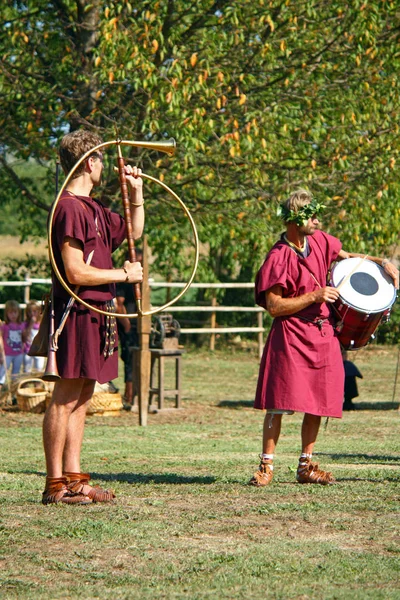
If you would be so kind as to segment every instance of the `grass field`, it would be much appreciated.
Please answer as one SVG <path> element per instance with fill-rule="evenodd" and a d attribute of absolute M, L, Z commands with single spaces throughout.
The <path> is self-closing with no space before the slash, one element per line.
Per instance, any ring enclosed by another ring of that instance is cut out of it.
<path fill-rule="evenodd" d="M 5 235 L 0 235 L 0 260 L 15 258 L 22 258 L 29 254 L 39 257 L 44 257 L 47 259 L 48 254 L 47 249 L 47 241 L 45 240 L 40 244 L 36 244 L 30 241 L 27 241 L 21 244 L 17 236 Z"/>
<path fill-rule="evenodd" d="M 258 463 L 263 414 L 251 408 L 259 362 L 251 352 L 234 351 L 210 353 L 194 351 L 184 355 L 183 371 L 184 409 L 149 416 L 148 428 L 139 428 L 136 414 L 125 412 L 118 417 L 88 417 L 82 465 L 91 471 L 96 482 L 113 488 L 118 496 L 115 504 L 78 507 L 40 505 L 40 497 L 44 481 L 44 464 L 41 445 L 41 415 L 0 412 L 1 448 L 0 596 L 6 598 L 162 598 L 391 599 L 400 598 L 399 567 L 399 475 L 400 455 L 398 403 L 400 384 L 392 403 L 398 349 L 371 347 L 352 356 L 365 378 L 360 383 L 359 410 L 344 414 L 343 420 L 332 420 L 322 429 L 316 449 L 321 466 L 333 471 L 339 483 L 331 488 L 295 484 L 301 416 L 286 417 L 275 463 L 275 480 L 267 489 L 256 489 L 245 485 Z"/>

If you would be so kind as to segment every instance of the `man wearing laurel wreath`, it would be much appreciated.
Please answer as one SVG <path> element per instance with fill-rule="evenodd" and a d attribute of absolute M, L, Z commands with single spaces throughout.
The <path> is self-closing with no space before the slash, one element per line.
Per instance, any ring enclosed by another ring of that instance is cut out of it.
<path fill-rule="evenodd" d="M 297 190 L 280 207 L 280 214 L 286 226 L 286 231 L 270 251 L 257 275 L 255 287 L 256 303 L 266 309 L 274 319 L 265 347 L 261 363 L 254 407 L 267 410 L 263 430 L 263 445 L 260 465 L 249 483 L 258 487 L 268 485 L 273 479 L 273 459 L 281 428 L 282 414 L 305 413 L 301 430 L 301 453 L 297 470 L 297 482 L 330 485 L 336 481 L 331 473 L 319 469 L 319 465 L 311 460 L 322 417 L 342 417 L 344 385 L 344 371 L 339 341 L 335 335 L 334 322 L 329 306 L 339 297 L 339 290 L 326 285 L 328 272 L 333 261 L 363 255 L 345 252 L 338 239 L 318 229 L 319 224 L 318 215 L 324 207 L 305 190 Z M 398 289 L 398 269 L 387 259 L 368 257 L 383 267 Z"/>

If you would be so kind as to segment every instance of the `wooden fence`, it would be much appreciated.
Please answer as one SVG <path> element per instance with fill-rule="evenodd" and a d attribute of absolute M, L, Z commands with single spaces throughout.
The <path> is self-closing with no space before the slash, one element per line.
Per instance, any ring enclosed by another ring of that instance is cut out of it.
<path fill-rule="evenodd" d="M 263 308 L 256 306 L 245 307 L 241 306 L 218 306 L 215 297 L 213 297 L 210 306 L 200 306 L 174 305 L 170 308 L 173 313 L 182 312 L 189 312 L 210 313 L 210 327 L 188 328 L 181 328 L 181 334 L 210 334 L 210 349 L 214 351 L 216 335 L 220 334 L 237 333 L 246 333 L 257 334 L 259 356 L 261 357 L 264 343 Z M 217 313 L 230 313 L 237 312 L 252 313 L 256 313 L 257 321 L 257 326 L 241 327 L 217 327 Z M 24 300 L 20 305 L 23 309 L 31 298 L 31 287 L 36 284 L 51 285 L 51 279 L 47 278 L 31 278 L 26 276 L 24 281 L 0 281 L 0 286 L 17 287 L 24 287 Z M 214 289 L 254 289 L 254 283 L 192 283 L 191 288 Z M 161 282 L 150 280 L 149 283 L 151 288 L 155 289 L 164 288 L 183 288 L 186 283 L 174 282 Z M 4 304 L 0 304 L 0 309 L 4 309 Z"/>

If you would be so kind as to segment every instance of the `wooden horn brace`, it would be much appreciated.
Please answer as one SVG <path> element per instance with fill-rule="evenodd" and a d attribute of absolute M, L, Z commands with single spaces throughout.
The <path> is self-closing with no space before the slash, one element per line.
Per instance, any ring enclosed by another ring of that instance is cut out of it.
<path fill-rule="evenodd" d="M 120 185 L 124 212 L 127 238 L 130 262 L 137 262 L 133 233 L 132 219 L 128 188 L 126 180 L 124 159 L 122 155 L 120 143 L 117 145 L 118 155 L 118 168 Z M 142 312 L 142 301 L 141 288 L 139 283 L 133 283 L 134 293 L 137 309 L 139 316 Z"/>

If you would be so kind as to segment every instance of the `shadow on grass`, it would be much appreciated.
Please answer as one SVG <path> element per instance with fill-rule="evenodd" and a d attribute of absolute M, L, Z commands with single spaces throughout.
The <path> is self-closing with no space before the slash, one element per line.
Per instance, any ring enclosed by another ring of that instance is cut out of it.
<path fill-rule="evenodd" d="M 339 483 L 357 482 L 380 483 L 392 483 L 399 482 L 400 478 L 396 476 L 391 477 L 374 478 L 368 477 L 336 477 L 336 482 Z"/>
<path fill-rule="evenodd" d="M 219 407 L 226 408 L 233 408 L 235 409 L 243 407 L 248 407 L 252 408 L 254 404 L 254 400 L 236 400 L 238 401 L 230 400 L 224 400 L 220 402 L 219 402 L 217 406 Z"/>
<path fill-rule="evenodd" d="M 104 481 L 115 481 L 134 484 L 175 484 L 182 485 L 187 484 L 208 485 L 216 482 L 216 478 L 209 476 L 184 476 L 174 473 L 155 474 L 131 473 L 101 473 L 91 472 L 91 477 L 94 479 L 100 479 Z"/>
<path fill-rule="evenodd" d="M 184 476 L 174 473 L 157 474 L 129 473 L 106 473 L 92 472 L 91 470 L 90 475 L 93 480 L 98 480 L 110 482 L 119 482 L 137 484 L 174 484 L 183 485 L 187 484 L 208 485 L 215 483 L 217 478 L 210 476 Z M 47 473 L 30 470 L 19 471 L 13 470 L 13 473 L 18 473 L 28 475 L 35 475 L 45 477 Z"/>
<path fill-rule="evenodd" d="M 379 411 L 398 410 L 400 406 L 398 402 L 391 402 L 389 401 L 385 402 L 378 401 L 374 402 L 355 402 L 355 411 L 368 410 Z M 344 411 L 347 412 L 354 412 L 352 411 Z"/>
<path fill-rule="evenodd" d="M 122 473 L 106 473 L 91 472 L 91 477 L 94 481 L 113 482 L 118 482 L 131 484 L 178 485 L 209 485 L 223 481 L 213 476 L 199 477 L 183 476 L 173 473 L 164 474 Z M 371 477 L 336 477 L 336 483 L 363 482 L 375 483 L 394 482 L 400 482 L 400 477 L 396 476 L 385 476 L 381 478 Z M 228 480 L 224 480 L 223 483 L 231 485 L 237 485 L 251 489 L 255 486 L 249 486 L 247 478 L 229 478 Z M 302 487 L 294 478 L 289 480 L 284 479 L 275 481 L 273 488 L 277 485 Z M 44 472 L 24 470 L 17 473 L 28 475 L 36 475 L 42 477 L 47 476 Z M 325 456 L 340 457 L 349 455 L 335 455 L 325 454 Z M 14 475 L 17 471 L 13 471 Z"/>
<path fill-rule="evenodd" d="M 316 457 L 323 456 L 328 456 L 334 460 L 341 461 L 347 461 L 351 464 L 369 464 L 374 465 L 375 463 L 384 466 L 398 466 L 400 463 L 400 456 L 381 455 L 377 455 L 364 453 L 337 453 L 317 452 L 313 455 Z"/>

